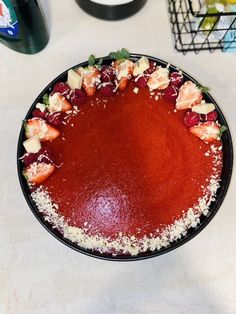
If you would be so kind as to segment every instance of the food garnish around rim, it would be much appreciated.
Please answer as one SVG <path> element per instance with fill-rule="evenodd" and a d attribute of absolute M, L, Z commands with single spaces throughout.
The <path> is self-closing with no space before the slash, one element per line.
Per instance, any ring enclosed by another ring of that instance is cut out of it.
<path fill-rule="evenodd" d="M 43 186 L 56 172 L 60 172 L 64 164 L 57 165 L 56 151 L 51 150 L 51 143 L 60 139 L 64 140 L 65 129 L 73 127 L 74 119 L 87 104 L 98 96 L 103 100 L 104 108 L 116 95 L 122 95 L 126 89 L 132 88 L 134 97 L 139 97 L 143 90 L 147 90 L 151 99 L 155 99 L 157 107 L 162 99 L 170 104 L 170 115 L 182 113 L 181 127 L 184 131 L 208 148 L 205 154 L 215 160 L 215 163 L 219 162 L 217 154 L 221 153 L 222 147 L 220 139 L 226 128 L 219 123 L 217 109 L 213 103 L 207 103 L 203 94 L 209 92 L 190 80 L 186 80 L 181 71 L 171 70 L 169 66 L 158 65 L 144 56 L 137 59 L 131 58 L 129 52 L 123 48 L 119 51 L 110 53 L 111 64 L 103 63 L 103 59 L 97 59 L 91 55 L 86 66 L 73 68 L 68 71 L 66 81 L 58 81 L 52 86 L 52 90 L 44 95 L 32 112 L 32 116 L 24 122 L 25 130 L 25 140 L 23 144 L 25 152 L 21 158 L 24 165 L 22 173 L 31 189 L 32 197 L 39 210 L 51 224 L 57 226 L 69 240 L 89 249 L 112 254 L 129 254 L 134 255 L 147 250 L 157 250 L 168 245 L 185 234 L 187 229 L 198 225 L 200 214 L 207 214 L 209 206 L 214 199 L 219 183 L 218 174 L 210 176 L 208 189 L 203 197 L 199 199 L 199 204 L 192 208 L 180 219 L 162 231 L 162 236 L 158 235 L 139 239 L 120 234 L 117 238 L 110 241 L 99 235 L 88 235 L 85 228 L 72 227 L 67 220 L 63 221 L 57 212 L 58 205 L 53 202 Z M 100 243 L 101 247 L 95 246 Z M 77 239 L 82 238 L 82 242 Z M 116 251 L 112 251 L 115 247 Z"/>

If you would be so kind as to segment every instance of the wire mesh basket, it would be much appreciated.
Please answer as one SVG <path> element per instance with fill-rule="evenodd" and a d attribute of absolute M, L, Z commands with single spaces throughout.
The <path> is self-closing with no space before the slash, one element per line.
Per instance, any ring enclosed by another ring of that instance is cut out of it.
<path fill-rule="evenodd" d="M 169 7 L 170 21 L 172 25 L 172 31 L 175 43 L 176 50 L 185 53 L 192 51 L 198 53 L 203 50 L 208 50 L 213 53 L 215 50 L 228 51 L 236 51 L 236 5 L 231 7 L 232 12 L 224 12 L 210 13 L 206 9 L 205 1 L 201 0 L 168 0 Z"/>

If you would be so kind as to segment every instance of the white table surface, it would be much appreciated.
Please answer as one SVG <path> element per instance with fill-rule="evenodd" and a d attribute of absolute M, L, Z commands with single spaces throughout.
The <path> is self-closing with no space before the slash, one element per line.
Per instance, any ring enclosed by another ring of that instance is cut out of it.
<path fill-rule="evenodd" d="M 52 237 L 38 222 L 29 209 L 20 190 L 16 170 L 16 145 L 21 122 L 34 99 L 46 84 L 64 70 L 87 58 L 92 53 L 102 57 L 111 51 L 126 47 L 132 52 L 146 53 L 169 61 L 184 69 L 198 79 L 205 85 L 211 87 L 212 93 L 222 109 L 229 123 L 235 145 L 236 103 L 236 54 L 230 54 L 202 52 L 198 55 L 190 53 L 185 56 L 174 51 L 171 37 L 166 4 L 165 0 L 149 0 L 147 5 L 136 15 L 129 19 L 117 22 L 106 22 L 91 17 L 81 11 L 74 1 L 62 0 L 44 0 L 43 3 L 50 26 L 50 43 L 41 53 L 30 56 L 17 53 L 1 45 L 0 50 L 0 115 L 1 119 L 0 136 L 0 296 L 0 314 L 67 314 L 71 313 L 88 314 L 118 313 L 127 314 L 214 314 L 236 314 L 236 200 L 235 189 L 236 179 L 234 173 L 226 199 L 212 222 L 195 238 L 180 248 L 165 255 L 145 261 L 124 263 L 102 261 L 82 255 L 68 248 Z"/>

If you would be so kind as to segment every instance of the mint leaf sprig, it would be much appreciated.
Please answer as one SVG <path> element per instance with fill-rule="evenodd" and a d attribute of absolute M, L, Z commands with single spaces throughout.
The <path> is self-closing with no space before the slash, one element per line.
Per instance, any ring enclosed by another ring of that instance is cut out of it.
<path fill-rule="evenodd" d="M 50 106 L 49 105 L 49 95 L 48 94 L 44 94 L 43 97 L 43 103 L 45 106 L 46 107 Z"/>
<path fill-rule="evenodd" d="M 209 93 L 210 91 L 210 87 L 199 85 L 201 84 L 196 84 L 199 90 L 203 93 Z"/>
<path fill-rule="evenodd" d="M 220 139 L 222 135 L 227 129 L 228 128 L 224 125 L 223 124 L 220 128 L 219 133 L 219 137 Z"/>
<path fill-rule="evenodd" d="M 130 54 L 125 48 L 121 48 L 123 49 L 116 51 L 118 52 L 111 52 L 109 55 L 110 58 L 116 60 L 125 60 L 130 58 Z"/>
<path fill-rule="evenodd" d="M 96 59 L 94 55 L 90 55 L 88 59 L 88 65 L 91 66 L 95 66 L 99 67 L 101 66 L 103 62 L 103 58 L 100 58 L 96 64 Z"/>

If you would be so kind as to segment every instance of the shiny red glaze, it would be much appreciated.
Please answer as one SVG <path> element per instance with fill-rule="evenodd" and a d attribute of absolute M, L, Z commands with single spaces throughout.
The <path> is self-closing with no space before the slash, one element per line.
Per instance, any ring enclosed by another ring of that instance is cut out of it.
<path fill-rule="evenodd" d="M 155 233 L 157 229 L 172 223 L 186 212 L 188 208 L 198 203 L 199 197 L 203 196 L 202 187 L 206 187 L 208 179 L 212 173 L 213 163 L 213 157 L 204 156 L 210 146 L 191 134 L 183 122 L 185 110 L 175 112 L 173 103 L 168 102 L 162 98 L 157 101 L 150 97 L 148 89 L 140 89 L 138 94 L 133 93 L 134 83 L 130 82 L 125 91 L 119 92 L 109 101 L 98 94 L 91 98 L 87 98 L 86 102 L 77 116 L 71 118 L 70 124 L 61 126 L 62 136 L 47 145 L 55 152 L 57 165 L 63 162 L 61 167 L 47 180 L 45 184 L 54 201 L 59 205 L 58 211 L 73 226 L 82 227 L 86 225 L 90 234 L 99 234 L 107 237 L 116 238 L 119 232 L 138 237 Z M 222 163 L 217 169 L 220 176 Z M 221 145 L 221 141 L 216 141 L 215 145 Z"/>

